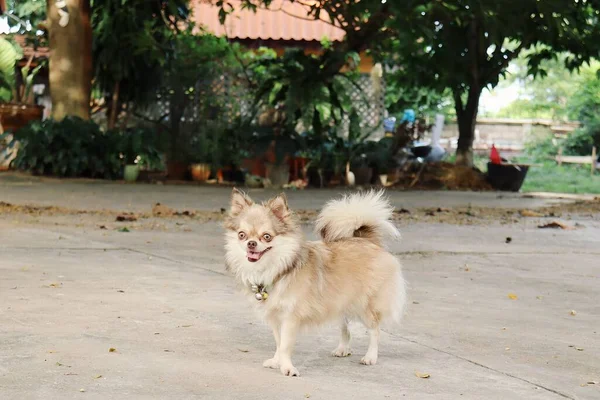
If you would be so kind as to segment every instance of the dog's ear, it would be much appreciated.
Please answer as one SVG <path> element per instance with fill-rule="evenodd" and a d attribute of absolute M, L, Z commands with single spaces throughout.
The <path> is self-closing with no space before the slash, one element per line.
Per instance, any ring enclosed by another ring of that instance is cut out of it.
<path fill-rule="evenodd" d="M 231 199 L 231 207 L 230 212 L 233 217 L 241 213 L 245 208 L 253 205 L 254 204 L 251 198 L 241 191 L 236 188 L 233 188 Z"/>
<path fill-rule="evenodd" d="M 284 221 L 289 217 L 290 213 L 289 209 L 286 194 L 282 193 L 267 202 L 267 206 L 271 211 L 280 221 Z"/>

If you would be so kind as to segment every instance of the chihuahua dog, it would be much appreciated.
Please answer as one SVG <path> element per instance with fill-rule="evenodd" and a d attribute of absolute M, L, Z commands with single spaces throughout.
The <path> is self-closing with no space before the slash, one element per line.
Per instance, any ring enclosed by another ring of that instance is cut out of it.
<path fill-rule="evenodd" d="M 256 203 L 241 191 L 233 189 L 230 212 L 225 222 L 226 234 L 226 267 L 235 277 L 240 287 L 272 329 L 276 345 L 275 355 L 263 363 L 263 367 L 279 369 L 285 376 L 299 376 L 299 372 L 292 364 L 291 358 L 298 330 L 334 321 L 341 322 L 341 338 L 338 346 L 331 354 L 337 358 L 351 355 L 348 322 L 357 319 L 367 327 L 370 337 L 368 349 L 360 363 L 367 365 L 376 365 L 381 322 L 388 320 L 399 321 L 403 312 L 406 294 L 400 262 L 382 246 L 385 237 L 399 238 L 399 231 L 390 221 L 393 209 L 384 196 L 383 190 L 352 194 L 326 204 L 316 219 L 316 230 L 322 241 L 312 242 L 305 240 L 301 227 L 283 194 L 261 204 Z"/>

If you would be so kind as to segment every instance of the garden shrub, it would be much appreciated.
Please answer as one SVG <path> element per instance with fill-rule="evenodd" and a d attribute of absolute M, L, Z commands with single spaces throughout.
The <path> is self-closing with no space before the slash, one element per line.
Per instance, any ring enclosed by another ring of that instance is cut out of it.
<path fill-rule="evenodd" d="M 10 165 L 16 169 L 28 171 L 37 175 L 50 175 L 60 177 L 79 177 L 113 179 L 121 178 L 124 164 L 132 150 L 132 138 L 135 137 L 135 150 L 142 151 L 152 147 L 145 143 L 150 139 L 144 139 L 144 143 L 137 144 L 138 138 L 148 138 L 147 134 L 142 135 L 138 129 L 123 131 L 114 131 L 104 132 L 94 121 L 88 121 L 75 117 L 68 117 L 60 121 L 49 120 L 33 122 L 13 133 L 13 138 L 9 146 L 14 146 L 18 144 L 18 150 L 15 158 Z M 155 152 L 150 154 L 155 157 Z"/>

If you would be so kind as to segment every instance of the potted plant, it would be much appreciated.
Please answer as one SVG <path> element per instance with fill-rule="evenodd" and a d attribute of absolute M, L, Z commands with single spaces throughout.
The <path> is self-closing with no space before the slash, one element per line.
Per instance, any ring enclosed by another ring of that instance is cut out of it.
<path fill-rule="evenodd" d="M 203 129 L 198 133 L 193 135 L 189 140 L 189 147 L 188 151 L 190 164 L 189 168 L 192 179 L 197 182 L 204 182 L 208 180 L 211 174 L 212 168 L 212 162 L 214 157 L 215 145 L 210 129 Z"/>
<path fill-rule="evenodd" d="M 33 105 L 33 99 L 31 95 L 34 78 L 43 66 L 42 62 L 32 69 L 33 61 L 33 56 L 31 56 L 24 67 L 17 71 L 17 62 L 23 58 L 21 47 L 0 36 L 0 132 L 14 132 L 33 121 L 40 121 L 43 116 L 43 106 Z M 6 140 L 0 140 L 0 158 L 0 169 L 7 169 L 16 152 L 17 146 L 14 150 L 2 149 L 11 141 L 8 135 Z"/>
<path fill-rule="evenodd" d="M 347 137 L 340 136 L 338 135 L 335 139 L 337 151 L 344 157 L 346 172 L 346 183 L 349 185 L 365 185 L 370 184 L 373 172 L 368 162 L 365 144 L 368 137 L 372 134 L 373 130 L 369 130 L 363 129 L 360 125 L 360 120 L 357 113 L 354 109 L 350 114 L 349 118 L 350 120 Z"/>
<path fill-rule="evenodd" d="M 149 164 L 156 163 L 160 158 L 160 154 L 154 145 L 154 132 L 150 130 L 142 128 L 132 128 L 121 132 L 121 158 L 124 162 L 124 171 L 123 175 L 126 182 L 135 182 L 139 178 L 141 162 L 143 160 Z"/>
<path fill-rule="evenodd" d="M 39 63 L 33 68 L 34 60 L 33 54 L 28 60 L 26 64 L 17 72 L 17 64 L 23 57 L 22 49 L 17 45 L 5 38 L 0 38 L 0 122 L 5 131 L 14 131 L 34 120 L 41 120 L 43 115 L 43 107 L 34 104 L 32 93 L 33 82 L 35 77 L 43 67 L 44 63 Z"/>

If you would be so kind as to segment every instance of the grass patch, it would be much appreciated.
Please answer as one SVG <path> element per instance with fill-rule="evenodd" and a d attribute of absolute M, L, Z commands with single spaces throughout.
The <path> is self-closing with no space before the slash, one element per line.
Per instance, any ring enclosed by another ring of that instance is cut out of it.
<path fill-rule="evenodd" d="M 600 194 L 600 172 L 597 171 L 593 177 L 590 173 L 590 166 L 567 165 L 559 166 L 554 163 L 545 163 L 541 166 L 534 166 L 530 168 L 522 188 L 522 192 L 539 192 L 537 191 L 549 192 L 582 194 Z"/>
<path fill-rule="evenodd" d="M 590 169 L 591 165 L 574 165 L 565 164 L 558 166 L 554 161 L 545 161 L 540 163 L 530 157 L 521 157 L 511 161 L 537 165 L 530 167 L 524 183 L 521 189 L 522 192 L 546 192 L 559 193 L 582 194 L 600 194 L 600 170 L 597 170 L 593 177 L 591 176 Z M 474 166 L 484 172 L 487 172 L 487 163 L 490 158 L 486 155 L 475 154 L 474 159 Z M 456 156 L 452 155 L 445 160 L 449 162 L 454 162 Z"/>

